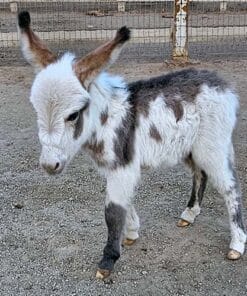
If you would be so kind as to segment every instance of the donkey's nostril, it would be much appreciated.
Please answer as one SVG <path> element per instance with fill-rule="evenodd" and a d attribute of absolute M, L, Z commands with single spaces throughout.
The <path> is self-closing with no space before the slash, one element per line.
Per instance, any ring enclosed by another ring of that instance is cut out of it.
<path fill-rule="evenodd" d="M 59 162 L 57 162 L 54 168 L 54 170 L 58 170 L 59 166 L 60 166 Z"/>
<path fill-rule="evenodd" d="M 54 163 L 56 164 L 50 164 L 42 163 L 41 165 L 45 170 L 47 172 L 50 174 L 53 174 L 58 173 L 61 168 L 61 164 L 58 162 Z"/>

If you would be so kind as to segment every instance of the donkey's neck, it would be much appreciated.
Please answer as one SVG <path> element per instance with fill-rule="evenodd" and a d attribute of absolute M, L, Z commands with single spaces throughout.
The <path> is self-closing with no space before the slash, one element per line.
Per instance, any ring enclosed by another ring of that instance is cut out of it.
<path fill-rule="evenodd" d="M 84 121 L 83 134 L 87 133 L 83 146 L 90 154 L 92 158 L 96 161 L 99 166 L 109 167 L 113 167 L 116 158 L 112 150 L 118 137 L 117 131 L 123 128 L 123 122 L 129 114 L 130 105 L 128 99 L 129 93 L 126 85 L 122 78 L 110 75 L 106 73 L 102 73 L 90 86 L 90 99 L 89 108 Z"/>
<path fill-rule="evenodd" d="M 122 78 L 118 76 L 112 76 L 104 72 L 91 84 L 89 94 L 90 92 L 90 100 L 88 116 L 87 118 L 88 122 L 88 129 L 91 135 L 96 133 L 104 127 L 108 118 L 114 121 L 122 117 L 126 113 L 129 106 L 128 99 L 129 93 L 126 84 Z M 112 128 L 116 127 L 113 124 Z"/>
<path fill-rule="evenodd" d="M 102 72 L 98 77 L 91 85 L 89 93 L 90 93 L 92 103 L 97 106 L 100 112 L 101 112 L 103 108 L 108 107 L 113 107 L 115 103 L 122 104 L 120 103 L 125 103 L 127 99 L 129 94 L 128 95 L 127 85 L 121 76 L 113 76 L 105 72 Z"/>

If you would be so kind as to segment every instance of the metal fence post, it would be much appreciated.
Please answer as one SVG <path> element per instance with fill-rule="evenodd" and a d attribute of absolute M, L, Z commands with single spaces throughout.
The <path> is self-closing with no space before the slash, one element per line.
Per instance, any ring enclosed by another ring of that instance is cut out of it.
<path fill-rule="evenodd" d="M 175 59 L 180 59 L 187 60 L 188 58 L 188 12 L 189 0 L 174 0 L 174 18 L 173 35 L 172 33 L 173 41 L 173 45 L 172 58 Z"/>

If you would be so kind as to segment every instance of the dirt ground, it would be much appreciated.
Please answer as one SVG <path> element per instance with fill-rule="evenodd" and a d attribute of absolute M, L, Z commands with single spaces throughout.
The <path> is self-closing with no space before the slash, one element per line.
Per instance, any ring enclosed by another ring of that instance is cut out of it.
<path fill-rule="evenodd" d="M 115 267 L 115 272 L 104 282 L 95 279 L 96 266 L 101 256 L 103 247 L 106 241 L 106 229 L 104 218 L 105 181 L 100 178 L 90 160 L 82 154 L 75 159 L 66 173 L 58 177 L 48 177 L 40 169 L 38 163 L 40 147 L 38 142 L 35 113 L 28 100 L 33 74 L 30 67 L 0 67 L 0 296 L 30 295 L 34 296 L 111 295 L 163 295 L 210 296 L 219 295 L 244 296 L 247 292 L 247 256 L 245 255 L 237 262 L 228 261 L 225 257 L 229 242 L 229 226 L 223 199 L 209 185 L 206 191 L 201 214 L 193 226 L 183 229 L 176 227 L 176 223 L 189 198 L 192 180 L 190 174 L 181 166 L 168 170 L 145 171 L 137 193 L 135 203 L 141 219 L 140 239 L 134 246 L 123 249 L 121 258 Z M 201 68 L 216 69 L 226 77 L 234 82 L 240 95 L 241 103 L 239 122 L 234 138 L 238 172 L 241 183 L 245 209 L 247 190 L 247 103 L 246 84 L 247 60 L 234 62 L 216 62 L 194 65 Z M 114 73 L 121 73 L 129 80 L 163 73 L 175 68 L 164 64 L 130 64 L 126 66 L 116 66 L 111 69 Z"/>

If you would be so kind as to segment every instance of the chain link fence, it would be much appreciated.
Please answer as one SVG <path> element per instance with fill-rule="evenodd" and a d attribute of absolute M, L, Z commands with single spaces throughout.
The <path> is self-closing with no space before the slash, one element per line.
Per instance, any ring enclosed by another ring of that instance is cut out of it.
<path fill-rule="evenodd" d="M 171 58 L 175 46 L 185 46 L 190 58 L 197 59 L 222 58 L 247 58 L 247 0 L 218 1 L 206 0 L 158 0 L 154 1 L 132 0 L 106 0 L 102 1 L 94 0 L 34 0 L 18 1 L 0 0 L 0 65 L 24 63 L 19 50 L 17 30 L 16 31 L 17 22 L 16 17 L 19 10 L 29 10 L 32 18 L 32 26 L 42 39 L 46 40 L 50 47 L 55 51 L 61 53 L 68 49 L 81 55 L 86 53 L 114 35 L 116 30 L 124 25 L 132 29 L 132 38 L 122 56 L 122 61 L 131 60 L 158 62 Z M 179 41 L 184 44 L 179 45 Z"/>

